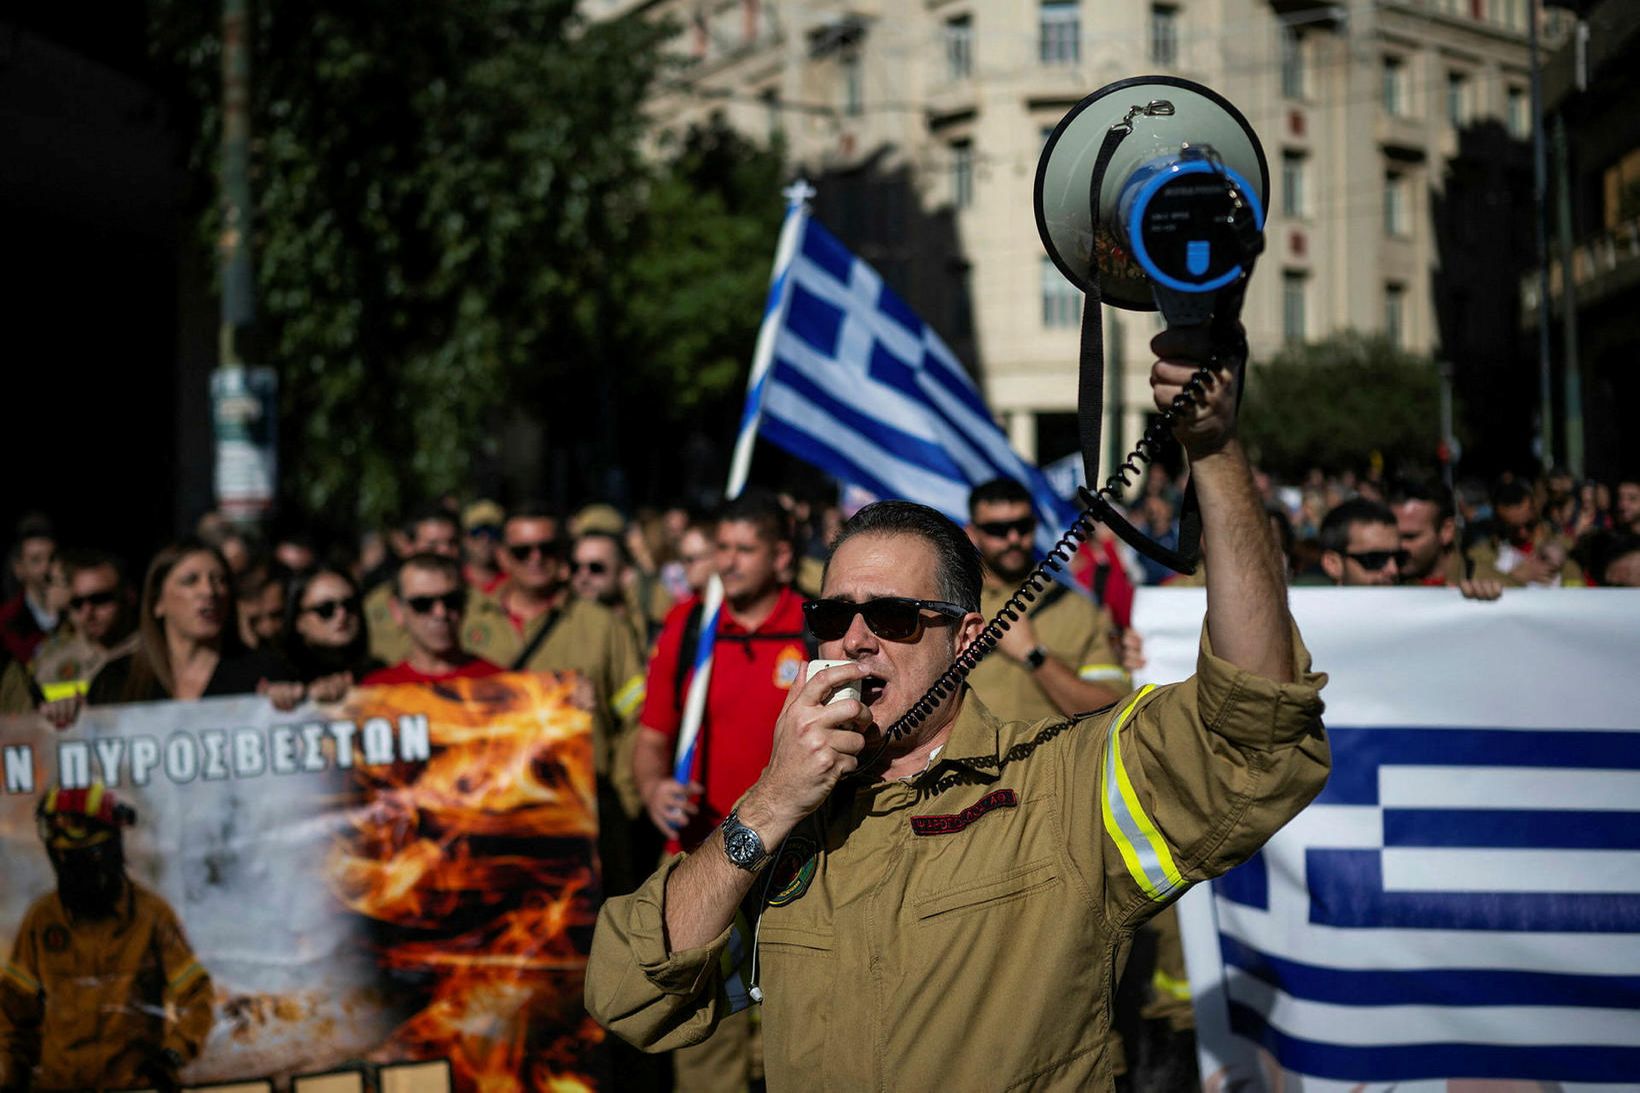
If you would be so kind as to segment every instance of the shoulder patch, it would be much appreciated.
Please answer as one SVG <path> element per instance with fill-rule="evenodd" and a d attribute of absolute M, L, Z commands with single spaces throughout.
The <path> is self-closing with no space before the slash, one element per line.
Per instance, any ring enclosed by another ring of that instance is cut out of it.
<path fill-rule="evenodd" d="M 769 898 L 769 906 L 778 907 L 792 903 L 807 891 L 817 870 L 818 858 L 818 844 L 807 835 L 793 834 L 788 837 L 772 869 L 770 884 L 775 893 Z"/>
<path fill-rule="evenodd" d="M 773 681 L 775 686 L 784 690 L 790 688 L 797 680 L 801 667 L 806 661 L 806 652 L 796 645 L 787 647 L 778 654 Z"/>
<path fill-rule="evenodd" d="M 67 951 L 70 945 L 70 936 L 68 930 L 60 924 L 49 925 L 43 932 L 42 943 L 46 951 L 53 953 L 61 953 Z"/>

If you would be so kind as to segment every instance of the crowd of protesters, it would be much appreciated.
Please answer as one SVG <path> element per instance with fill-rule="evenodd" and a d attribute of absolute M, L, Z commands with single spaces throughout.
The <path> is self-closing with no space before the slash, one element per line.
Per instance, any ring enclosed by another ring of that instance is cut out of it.
<path fill-rule="evenodd" d="M 74 722 L 85 705 L 262 693 L 279 708 L 340 699 L 355 685 L 438 681 L 515 670 L 576 670 L 592 684 L 602 860 L 607 892 L 631 891 L 665 850 L 689 849 L 717 824 L 767 759 L 774 715 L 815 645 L 805 629 L 803 599 L 817 595 L 828 545 L 845 515 L 838 505 L 752 492 L 710 516 L 681 506 L 626 516 L 604 503 L 565 515 L 543 505 L 443 501 L 410 512 L 399 526 L 341 550 L 289 529 L 265 536 L 211 514 L 136 570 L 96 545 L 60 543 L 48 516 L 31 514 L 14 531 L 0 616 L 0 713 L 40 712 L 60 727 Z M 1487 487 L 1463 480 L 1451 491 L 1434 479 L 1312 474 L 1292 485 L 1256 476 L 1293 584 L 1451 586 L 1474 598 L 1495 599 L 1513 587 L 1640 586 L 1640 478 L 1581 483 L 1557 470 L 1533 480 L 1508 476 Z M 1129 629 L 1134 588 L 1182 579 L 1100 529 L 1071 567 L 1092 598 L 1047 598 L 1014 628 L 974 685 L 993 708 L 1027 719 L 1086 708 L 1127 692 L 1143 643 Z M 1140 1088 L 1182 1087 L 1193 1080 L 1188 998 L 1164 928 L 1139 1025 L 1127 1024 L 1129 1061 L 1152 1076 Z M 700 626 L 702 591 L 715 572 L 725 587 L 723 690 L 713 687 L 706 709 L 717 734 L 736 743 L 703 752 L 696 781 L 679 782 L 670 770 Z M 1036 527 L 1028 492 L 1000 479 L 974 491 L 968 530 L 988 568 L 985 606 L 997 608 L 1031 566 Z M 755 1029 L 724 1030 L 713 1051 L 677 1059 L 677 1089 L 737 1089 L 757 1080 Z M 1164 545 L 1177 546 L 1182 485 L 1157 468 L 1128 509 L 1133 523 Z M 629 1061 L 632 1087 L 670 1081 Z"/>

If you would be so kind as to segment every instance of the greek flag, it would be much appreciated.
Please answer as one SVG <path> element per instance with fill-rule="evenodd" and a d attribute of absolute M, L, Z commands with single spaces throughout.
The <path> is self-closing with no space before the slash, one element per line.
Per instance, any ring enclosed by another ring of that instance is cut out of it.
<path fill-rule="evenodd" d="M 1634 670 L 1640 591 L 1509 590 L 1497 604 L 1464 602 L 1453 590 L 1294 589 L 1292 607 L 1318 668 L 1330 673 L 1326 714 L 1334 771 L 1321 796 L 1251 860 L 1179 903 L 1206 1083 L 1252 1089 L 1439 1089 L 1454 1081 L 1488 1079 L 1554 1083 L 1565 1089 L 1634 1089 L 1640 1081 L 1640 686 Z M 1189 672 L 1203 611 L 1200 592 L 1141 589 L 1135 617 L 1157 674 Z"/>
<path fill-rule="evenodd" d="M 1015 453 L 988 410 L 976 385 L 938 335 L 902 301 L 871 266 L 851 253 L 819 223 L 805 217 L 798 242 L 769 297 L 777 330 L 765 389 L 748 404 L 761 403 L 760 435 L 839 479 L 884 498 L 903 498 L 929 505 L 961 524 L 968 520 L 967 495 L 975 485 L 1003 475 L 1023 482 L 1034 498 L 1040 549 L 1047 550 L 1078 512 L 1056 493 L 1036 467 Z"/>

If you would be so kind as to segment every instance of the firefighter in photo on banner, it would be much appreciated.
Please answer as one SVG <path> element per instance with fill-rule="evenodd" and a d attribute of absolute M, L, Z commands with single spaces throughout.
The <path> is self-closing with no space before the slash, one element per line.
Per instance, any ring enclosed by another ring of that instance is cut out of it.
<path fill-rule="evenodd" d="M 57 888 L 33 902 L 20 924 L 9 960 L 0 970 L 0 1090 L 177 1089 L 179 1069 L 198 1055 L 212 1024 L 212 982 L 192 951 L 174 911 L 162 898 L 126 876 L 122 832 L 136 821 L 136 813 L 99 782 L 82 789 L 51 788 L 36 809 L 39 831 L 57 878 Z"/>

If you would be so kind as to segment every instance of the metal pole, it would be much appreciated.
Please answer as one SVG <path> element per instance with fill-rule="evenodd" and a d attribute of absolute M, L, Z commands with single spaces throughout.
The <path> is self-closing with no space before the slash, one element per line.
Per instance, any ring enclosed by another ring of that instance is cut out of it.
<path fill-rule="evenodd" d="M 1534 229 L 1539 272 L 1538 344 L 1539 356 L 1539 397 L 1538 442 L 1540 464 L 1546 469 L 1553 463 L 1553 428 L 1550 350 L 1550 289 L 1546 218 L 1547 166 L 1542 122 L 1543 112 L 1539 46 L 1539 27 L 1540 9 L 1538 0 L 1531 0 L 1529 7 L 1530 90 L 1532 113 L 1534 178 Z M 1570 272 L 1563 270 L 1563 285 L 1567 280 Z"/>
<path fill-rule="evenodd" d="M 247 0 L 224 0 L 222 76 L 223 89 L 221 227 L 218 245 L 222 285 L 219 342 L 219 364 L 223 369 L 243 365 L 236 339 L 239 328 L 249 326 L 254 318 L 255 305 L 250 243 L 249 124 L 249 57 Z"/>
<path fill-rule="evenodd" d="M 1562 326 L 1564 361 L 1563 384 L 1566 466 L 1575 479 L 1582 480 L 1585 470 L 1583 408 L 1578 333 L 1577 299 L 1574 272 L 1574 248 L 1570 193 L 1567 134 L 1563 115 L 1556 114 L 1553 135 L 1555 162 L 1557 231 L 1562 272 Z"/>

